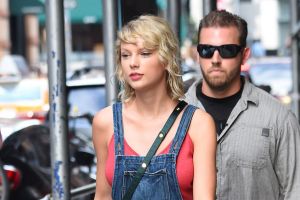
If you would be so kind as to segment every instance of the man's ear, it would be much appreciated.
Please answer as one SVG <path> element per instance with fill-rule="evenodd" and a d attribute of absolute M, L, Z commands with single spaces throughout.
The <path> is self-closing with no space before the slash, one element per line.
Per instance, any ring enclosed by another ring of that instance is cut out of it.
<path fill-rule="evenodd" d="M 244 48 L 242 56 L 243 56 L 242 60 L 242 64 L 245 64 L 250 57 L 251 55 L 251 51 L 249 47 L 245 47 L 247 48 Z"/>

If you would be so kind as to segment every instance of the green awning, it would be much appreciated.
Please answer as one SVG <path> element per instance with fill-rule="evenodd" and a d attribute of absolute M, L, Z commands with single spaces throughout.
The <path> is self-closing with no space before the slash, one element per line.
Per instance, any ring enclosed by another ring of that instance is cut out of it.
<path fill-rule="evenodd" d="M 102 0 L 65 0 L 65 4 L 66 10 L 70 15 L 71 22 L 79 24 L 86 23 L 99 23 L 103 20 L 102 7 Z M 45 23 L 45 18 L 44 5 L 46 0 L 10 0 L 10 10 L 12 15 L 22 15 L 28 13 L 35 13 L 39 15 L 40 23 Z"/>
<path fill-rule="evenodd" d="M 39 0 L 9 0 L 9 4 L 10 12 L 11 15 L 21 15 L 29 13 L 39 13 L 43 12 L 43 10 L 44 4 Z"/>
<path fill-rule="evenodd" d="M 101 22 L 103 18 L 102 11 L 102 0 L 76 0 L 76 5 L 75 7 L 70 9 L 70 16 L 72 23 L 80 23 L 78 24 L 85 23 L 97 23 Z"/>

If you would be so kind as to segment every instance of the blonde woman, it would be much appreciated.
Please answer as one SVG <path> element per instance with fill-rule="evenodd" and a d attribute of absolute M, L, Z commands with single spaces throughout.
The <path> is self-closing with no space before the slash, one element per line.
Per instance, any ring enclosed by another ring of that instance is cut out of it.
<path fill-rule="evenodd" d="M 178 42 L 167 22 L 163 19 L 155 16 L 140 16 L 123 27 L 119 33 L 116 47 L 117 53 L 117 75 L 121 85 L 120 97 L 121 101 L 98 112 L 93 120 L 93 140 L 97 158 L 97 176 L 95 200 L 115 199 L 116 200 L 123 199 L 137 171 L 155 139 L 170 115 L 183 96 L 183 84 L 178 63 Z M 193 106 L 187 105 L 179 115 L 163 140 L 134 191 L 131 199 L 169 199 L 173 200 L 182 199 L 186 200 L 195 199 L 199 200 L 203 199 L 210 200 L 214 199 L 216 180 L 215 159 L 216 137 L 214 122 L 209 115 Z"/>

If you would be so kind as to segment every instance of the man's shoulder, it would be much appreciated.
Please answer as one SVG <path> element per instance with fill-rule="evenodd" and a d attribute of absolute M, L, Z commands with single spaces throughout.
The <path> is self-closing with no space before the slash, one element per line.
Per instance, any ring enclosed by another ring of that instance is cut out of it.
<path fill-rule="evenodd" d="M 251 87 L 251 91 L 248 94 L 248 98 L 252 100 L 261 111 L 268 115 L 274 115 L 280 118 L 283 118 L 291 114 L 291 112 L 289 108 L 278 100 L 278 99 L 266 91 L 252 84 L 249 86 Z"/>
<path fill-rule="evenodd" d="M 204 108 L 203 107 L 201 103 L 197 97 L 197 96 L 196 92 L 198 84 L 201 82 L 201 79 L 197 80 L 189 87 L 189 88 L 185 94 L 184 98 L 183 98 L 187 103 L 200 108 Z"/>
<path fill-rule="evenodd" d="M 285 107 L 279 100 L 267 91 L 252 84 L 251 83 L 252 91 L 252 95 L 255 95 L 258 99 L 260 103 L 262 103 L 274 105 L 282 107 Z"/>

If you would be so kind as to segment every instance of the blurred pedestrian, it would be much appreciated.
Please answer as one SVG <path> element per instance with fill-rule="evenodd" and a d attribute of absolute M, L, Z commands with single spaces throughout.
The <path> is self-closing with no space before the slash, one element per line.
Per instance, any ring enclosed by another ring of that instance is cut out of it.
<path fill-rule="evenodd" d="M 123 199 L 130 199 L 133 193 L 132 199 L 169 199 L 176 200 L 183 199 L 212 200 L 215 196 L 215 186 L 216 182 L 215 161 L 216 135 L 213 120 L 207 113 L 190 105 L 185 106 L 185 102 L 178 100 L 184 96 L 183 84 L 178 63 L 178 42 L 168 23 L 162 18 L 146 15 L 129 22 L 118 34 L 117 47 L 117 74 L 122 89 L 120 94 L 121 102 L 105 108 L 97 113 L 93 121 L 93 141 L 97 156 L 97 178 L 95 200 L 112 199 L 116 200 Z M 167 131 L 160 131 L 170 115 L 175 110 L 179 115 L 166 135 Z M 148 155 L 149 148 L 155 155 L 148 166 L 144 158 Z M 160 145 L 155 141 L 167 135 Z M 158 150 L 153 151 L 151 145 L 158 144 Z M 139 180 L 137 174 L 143 177 Z M 145 169 L 145 173 L 139 173 Z M 136 189 L 133 183 L 137 183 Z"/>
<path fill-rule="evenodd" d="M 266 56 L 266 51 L 261 42 L 259 39 L 255 39 L 254 41 L 253 39 L 253 42 L 251 46 L 251 53 L 252 57 L 258 58 Z"/>
<path fill-rule="evenodd" d="M 299 123 L 293 113 L 268 93 L 256 87 L 240 76 L 241 65 L 245 64 L 250 55 L 250 48 L 246 47 L 247 29 L 247 22 L 240 17 L 224 10 L 211 12 L 202 19 L 199 26 L 197 48 L 199 55 L 198 60 L 202 70 L 203 78 L 190 87 L 186 95 L 186 101 L 207 111 L 214 119 L 217 131 L 217 198 L 224 200 L 265 200 L 269 199 L 276 200 L 300 200 L 300 134 Z"/>

